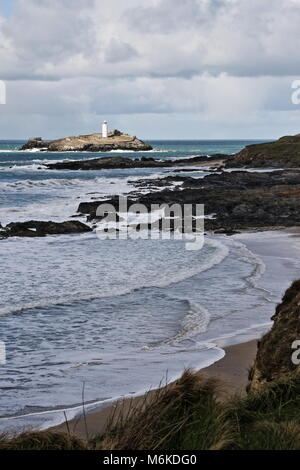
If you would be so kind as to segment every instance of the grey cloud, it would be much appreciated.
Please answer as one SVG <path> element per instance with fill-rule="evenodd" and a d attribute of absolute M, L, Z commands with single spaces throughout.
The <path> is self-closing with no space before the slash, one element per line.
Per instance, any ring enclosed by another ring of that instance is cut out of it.
<path fill-rule="evenodd" d="M 74 0 L 70 9 L 70 2 L 53 0 L 18 0 L 14 16 L 2 24 L 1 33 L 11 43 L 10 60 L 16 65 L 10 74 L 16 78 L 19 72 L 21 78 L 40 76 L 45 65 L 49 64 L 53 67 L 67 60 L 75 54 L 89 55 L 89 51 L 92 49 L 93 41 L 88 32 L 90 28 L 90 19 L 86 13 L 87 5 L 93 6 L 93 1 Z"/>
<path fill-rule="evenodd" d="M 123 42 L 114 38 L 112 38 L 107 46 L 105 50 L 105 60 L 110 63 L 117 63 L 131 59 L 134 57 L 138 56 L 136 49 L 127 42 Z"/>
<path fill-rule="evenodd" d="M 223 7 L 226 0 L 212 0 L 208 2 L 205 0 L 184 0 L 175 3 L 174 0 L 161 0 L 157 5 L 148 7 L 142 6 L 139 8 L 132 9 L 126 12 L 124 16 L 128 22 L 131 28 L 139 31 L 148 33 L 171 34 L 181 29 L 186 30 L 203 27 L 208 28 L 210 23 L 213 19 L 213 16 L 219 8 Z"/>
<path fill-rule="evenodd" d="M 172 0 L 149 1 L 147 8 L 136 0 L 103 0 L 99 2 L 92 0 L 74 0 L 71 8 L 68 0 L 17 0 L 15 13 L 9 20 L 0 22 L 0 71 L 2 78 L 13 79 L 26 78 L 50 80 L 77 77 L 140 77 L 144 76 L 163 77 L 191 77 L 207 73 L 217 75 L 223 72 L 237 76 L 290 75 L 299 73 L 299 63 L 294 54 L 300 47 L 300 37 L 298 31 L 300 20 L 300 3 L 292 0 L 273 0 L 271 9 L 269 0 L 184 0 L 179 2 Z"/>

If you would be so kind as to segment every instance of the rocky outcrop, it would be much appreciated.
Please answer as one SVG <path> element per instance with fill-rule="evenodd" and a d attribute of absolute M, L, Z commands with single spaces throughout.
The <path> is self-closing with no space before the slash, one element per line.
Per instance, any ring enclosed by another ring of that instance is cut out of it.
<path fill-rule="evenodd" d="M 252 145 L 246 147 L 232 158 L 226 162 L 226 167 L 271 168 L 300 168 L 300 134 L 293 136 L 286 136 L 281 138 L 276 141 Z"/>
<path fill-rule="evenodd" d="M 101 134 L 81 135 L 79 136 L 67 137 L 51 141 L 45 141 L 40 138 L 34 138 L 29 140 L 26 144 L 22 146 L 20 150 L 33 150 L 33 149 L 51 152 L 68 152 L 72 151 L 85 152 L 105 152 L 114 150 L 135 151 L 147 151 L 152 150 L 152 146 L 140 140 L 136 137 L 133 137 L 115 130 L 106 138 L 102 138 Z"/>
<path fill-rule="evenodd" d="M 73 220 L 75 221 L 67 221 L 59 223 L 55 222 L 48 221 L 34 221 L 22 222 L 10 223 L 5 227 L 1 227 L 0 238 L 17 237 L 43 237 L 48 235 L 71 234 L 89 232 L 93 229 L 79 221 Z"/>
<path fill-rule="evenodd" d="M 272 328 L 259 342 L 257 356 L 249 375 L 250 383 L 248 388 L 251 390 L 258 390 L 265 384 L 283 377 L 288 374 L 300 373 L 300 365 L 295 364 L 292 358 L 292 354 L 296 352 L 292 347 L 293 343 L 300 340 L 300 280 L 294 282 L 284 295 L 282 302 L 277 308 L 275 314 L 271 319 L 275 321 Z M 299 354 L 298 356 L 300 360 L 300 346 L 298 346 Z"/>
<path fill-rule="evenodd" d="M 59 170 L 91 170 L 114 169 L 139 168 L 145 168 L 152 167 L 163 168 L 193 165 L 210 165 L 225 159 L 229 157 L 226 155 L 214 155 L 210 157 L 204 156 L 199 156 L 186 159 L 166 160 L 160 160 L 149 157 L 143 157 L 139 159 L 135 159 L 124 157 L 115 156 L 111 157 L 104 157 L 84 160 L 64 161 L 53 163 L 46 165 L 48 169 Z"/>
<path fill-rule="evenodd" d="M 51 143 L 51 141 L 43 141 L 41 137 L 37 137 L 35 138 L 29 139 L 28 142 L 21 147 L 20 150 L 35 150 L 46 151 Z"/>
<path fill-rule="evenodd" d="M 158 186 L 167 182 L 166 186 L 173 181 L 177 183 L 175 187 L 169 187 L 146 194 L 135 192 L 128 195 L 128 204 L 139 203 L 145 205 L 149 211 L 152 204 L 180 204 L 183 208 L 184 204 L 204 204 L 206 215 L 214 214 L 214 218 L 205 220 L 205 229 L 232 232 L 236 230 L 260 228 L 300 226 L 300 171 L 292 170 L 286 170 L 270 173 L 259 173 L 240 171 L 209 175 L 202 179 L 197 179 L 183 176 L 169 177 L 163 181 L 158 179 Z M 98 206 L 105 201 L 81 202 L 78 208 L 79 213 L 87 215 L 89 220 L 95 219 Z M 118 210 L 118 198 L 114 197 L 104 202 L 111 204 Z"/>

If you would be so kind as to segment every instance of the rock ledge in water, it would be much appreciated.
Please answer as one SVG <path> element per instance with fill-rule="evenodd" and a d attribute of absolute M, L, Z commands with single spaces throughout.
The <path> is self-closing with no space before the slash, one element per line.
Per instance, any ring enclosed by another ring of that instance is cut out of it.
<path fill-rule="evenodd" d="M 49 235 L 71 234 L 89 232 L 93 230 L 90 227 L 79 221 L 76 220 L 72 221 L 59 222 L 45 221 L 38 221 L 18 222 L 14 222 L 9 224 L 5 227 L 1 227 L 0 238 L 17 237 L 43 237 Z"/>

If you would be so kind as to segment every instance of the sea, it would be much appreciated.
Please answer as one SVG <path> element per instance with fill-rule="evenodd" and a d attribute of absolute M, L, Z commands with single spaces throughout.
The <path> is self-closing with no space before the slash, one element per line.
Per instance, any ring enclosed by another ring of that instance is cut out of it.
<path fill-rule="evenodd" d="M 30 428 L 43 429 L 72 418 L 82 411 L 83 401 L 87 412 L 98 409 L 119 398 L 134 396 L 178 378 L 186 368 L 201 369 L 225 357 L 224 347 L 260 337 L 271 325 L 271 317 L 284 291 L 299 275 L 300 239 L 289 232 L 262 232 L 244 233 L 229 237 L 222 235 L 207 235 L 202 250 L 187 251 L 185 240 L 100 240 L 93 231 L 85 234 L 50 236 L 43 238 L 12 238 L 0 241 L 1 270 L 0 277 L 0 345 L 6 349 L 6 362 L 0 363 L 0 432 Z M 19 151 L 22 141 L 0 141 L 0 222 L 3 226 L 11 222 L 34 220 L 60 221 L 77 219 L 86 222 L 77 212 L 79 203 L 95 199 L 100 200 L 112 195 L 125 195 L 136 189 L 132 182 L 143 179 L 153 179 L 173 175 L 176 168 L 160 168 L 90 171 L 65 171 L 47 170 L 45 163 L 69 159 L 74 160 L 119 155 L 135 158 L 145 156 L 163 159 L 174 159 L 220 153 L 233 154 L 255 141 L 150 141 L 153 147 L 152 152 L 113 152 L 102 154 Z M 202 179 L 208 172 L 190 169 L 189 176 Z"/>

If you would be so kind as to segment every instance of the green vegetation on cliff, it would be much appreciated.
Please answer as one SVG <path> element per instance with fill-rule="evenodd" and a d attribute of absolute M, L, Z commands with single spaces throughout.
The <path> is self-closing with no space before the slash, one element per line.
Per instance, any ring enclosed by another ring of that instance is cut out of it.
<path fill-rule="evenodd" d="M 251 145 L 246 147 L 226 163 L 226 167 L 265 168 L 300 168 L 300 134 L 293 136 L 286 136 L 279 139 L 277 141 Z"/>

